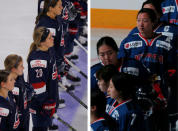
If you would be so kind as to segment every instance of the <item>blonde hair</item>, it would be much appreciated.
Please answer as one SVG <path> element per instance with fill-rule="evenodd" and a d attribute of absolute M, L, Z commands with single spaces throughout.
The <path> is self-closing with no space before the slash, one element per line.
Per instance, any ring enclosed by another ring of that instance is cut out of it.
<path fill-rule="evenodd" d="M 12 54 L 8 55 L 5 59 L 4 64 L 5 68 L 7 71 L 11 71 L 12 68 L 17 68 L 18 67 L 20 62 L 22 62 L 22 57 L 15 54 Z"/>
<path fill-rule="evenodd" d="M 41 46 L 40 44 L 41 38 L 45 30 L 45 27 L 39 27 L 34 29 L 33 37 L 33 41 L 31 45 L 30 44 L 29 54 L 28 52 L 27 62 L 29 57 L 29 56 L 32 51 L 37 49 L 37 48 Z"/>

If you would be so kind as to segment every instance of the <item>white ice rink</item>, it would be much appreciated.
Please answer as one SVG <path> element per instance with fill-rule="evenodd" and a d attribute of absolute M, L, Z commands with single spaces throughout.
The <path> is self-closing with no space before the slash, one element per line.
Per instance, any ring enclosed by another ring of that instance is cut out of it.
<path fill-rule="evenodd" d="M 19 55 L 23 57 L 25 69 L 25 75 L 26 77 L 27 67 L 26 58 L 28 53 L 29 47 L 32 41 L 32 35 L 34 27 L 35 18 L 37 14 L 37 0 L 25 0 L 27 1 L 21 0 L 2 0 L 0 6 L 0 69 L 4 68 L 3 62 L 5 58 L 8 54 L 14 53 Z"/>

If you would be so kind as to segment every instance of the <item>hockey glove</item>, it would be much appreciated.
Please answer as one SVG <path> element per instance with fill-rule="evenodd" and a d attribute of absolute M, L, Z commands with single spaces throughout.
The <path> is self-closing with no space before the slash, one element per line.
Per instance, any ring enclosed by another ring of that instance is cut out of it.
<path fill-rule="evenodd" d="M 42 113 L 47 115 L 51 117 L 52 117 L 55 112 L 56 102 L 53 100 L 49 100 L 43 104 L 42 108 L 42 110 L 43 108 Z"/>
<path fill-rule="evenodd" d="M 35 94 L 35 92 L 32 86 L 33 85 L 28 84 L 30 83 L 25 82 L 25 84 L 27 92 L 27 101 L 31 101 L 31 100 Z"/>

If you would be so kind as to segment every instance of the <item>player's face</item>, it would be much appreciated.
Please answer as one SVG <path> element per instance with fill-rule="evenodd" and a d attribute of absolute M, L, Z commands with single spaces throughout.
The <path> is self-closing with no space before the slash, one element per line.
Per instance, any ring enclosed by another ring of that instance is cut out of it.
<path fill-rule="evenodd" d="M 54 12 L 56 15 L 60 15 L 62 11 L 63 7 L 62 5 L 62 1 L 60 0 L 58 0 L 57 4 L 56 5 L 53 9 L 54 9 Z"/>
<path fill-rule="evenodd" d="M 22 75 L 23 73 L 24 68 L 23 63 L 23 61 L 22 61 L 20 62 L 19 63 L 19 64 L 17 68 L 14 69 L 16 70 L 14 70 L 17 75 Z"/>
<path fill-rule="evenodd" d="M 148 14 L 146 13 L 140 13 L 137 18 L 137 27 L 139 31 L 143 36 L 147 38 L 149 36 L 151 36 L 149 35 L 153 33 L 153 24 L 155 24 L 151 22 L 151 19 L 150 19 Z"/>
<path fill-rule="evenodd" d="M 101 80 L 98 80 L 98 85 L 100 90 L 105 93 L 106 92 L 107 92 L 108 85 L 103 79 L 99 79 Z"/>
<path fill-rule="evenodd" d="M 99 50 L 99 58 L 104 65 L 107 65 L 112 64 L 117 65 L 117 60 L 118 62 L 117 57 L 117 52 L 115 51 L 109 46 L 105 44 L 100 47 L 99 48 L 98 52 Z"/>
<path fill-rule="evenodd" d="M 12 73 L 10 73 L 10 74 L 7 79 L 7 80 L 4 84 L 5 88 L 9 91 L 12 91 L 14 89 L 14 85 L 15 81 L 14 77 Z"/>
<path fill-rule="evenodd" d="M 113 82 L 112 81 L 111 79 L 110 81 L 109 87 L 107 91 L 107 92 L 110 97 L 114 99 L 117 99 L 119 95 L 118 96 L 118 92 L 114 86 Z"/>
<path fill-rule="evenodd" d="M 54 38 L 53 38 L 51 33 L 49 33 L 49 34 L 45 41 L 43 45 L 47 48 L 49 48 L 53 46 L 54 44 Z"/>

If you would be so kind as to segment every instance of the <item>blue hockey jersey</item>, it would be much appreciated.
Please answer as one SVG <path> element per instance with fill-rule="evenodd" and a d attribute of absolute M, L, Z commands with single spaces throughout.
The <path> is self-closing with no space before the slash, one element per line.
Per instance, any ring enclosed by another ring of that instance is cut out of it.
<path fill-rule="evenodd" d="M 106 112 L 117 121 L 119 129 L 119 131 L 143 131 L 145 130 L 144 125 L 145 127 L 145 123 L 143 115 L 141 111 L 141 110 L 137 104 L 130 99 L 122 102 L 123 103 L 118 104 L 117 101 L 111 98 L 110 97 L 107 101 L 107 105 Z"/>
<path fill-rule="evenodd" d="M 13 95 L 12 96 L 12 92 L 9 91 L 8 96 L 8 98 L 6 99 L 0 96 L 0 131 L 14 131 L 18 130 L 18 127 L 20 123 L 18 111 L 18 108 L 17 108 L 15 99 Z"/>
<path fill-rule="evenodd" d="M 147 38 L 146 40 L 140 33 L 138 34 L 134 34 L 127 37 L 123 40 L 120 46 L 120 51 L 118 55 L 118 58 L 120 58 L 134 59 L 138 60 L 146 68 L 148 72 L 162 76 L 165 72 L 169 66 L 174 66 L 176 65 L 175 52 L 175 48 L 168 36 L 167 37 L 160 34 L 155 37 L 148 42 Z"/>
<path fill-rule="evenodd" d="M 29 102 L 31 99 L 33 92 L 34 94 L 33 88 L 28 84 L 30 83 L 25 82 L 23 74 L 22 76 L 18 76 L 16 79 L 15 86 L 13 90 L 12 91 L 13 94 L 15 98 L 17 106 L 18 106 L 20 117 L 20 124 L 19 128 L 23 128 L 25 130 L 29 128 Z"/>
<path fill-rule="evenodd" d="M 39 20 L 38 24 L 35 26 L 38 27 L 42 26 L 48 28 L 52 34 L 52 35 L 54 38 L 54 44 L 55 54 L 57 62 L 58 67 L 59 66 L 63 60 L 64 54 L 64 45 L 65 47 L 64 40 L 64 32 L 63 25 L 59 22 L 57 18 L 56 19 L 52 19 L 48 16 L 41 16 L 41 18 Z"/>
<path fill-rule="evenodd" d="M 178 25 L 178 1 L 176 0 L 164 0 L 161 4 L 162 11 L 163 15 L 161 18 L 161 21 L 168 21 L 166 22 L 171 23 L 177 25 Z"/>
<path fill-rule="evenodd" d="M 28 59 L 28 68 L 29 82 L 33 87 L 36 94 L 32 100 L 31 104 L 32 110 L 34 114 L 42 109 L 43 104 L 47 103 L 50 101 L 57 102 L 59 98 L 58 93 L 57 71 L 56 64 L 53 47 L 48 50 L 49 51 L 44 51 L 36 50 L 31 52 Z M 54 106 L 56 105 L 52 105 L 50 106 Z"/>
<path fill-rule="evenodd" d="M 109 131 L 109 128 L 107 126 L 103 125 L 103 121 L 104 121 L 106 120 L 102 117 L 92 123 L 91 126 L 91 131 Z"/>
<path fill-rule="evenodd" d="M 100 63 L 96 64 L 91 67 L 91 89 L 94 89 L 99 88 L 97 84 L 96 73 L 101 67 L 102 67 L 104 66 Z"/>
<path fill-rule="evenodd" d="M 178 37 L 178 26 L 172 24 L 168 24 L 161 22 L 154 30 L 154 32 L 159 33 L 163 33 L 161 34 L 169 37 L 169 38 L 172 42 L 173 43 L 176 45 L 177 45 Z M 131 30 L 128 36 L 134 34 L 139 33 L 138 29 L 136 26 L 135 28 Z"/>

